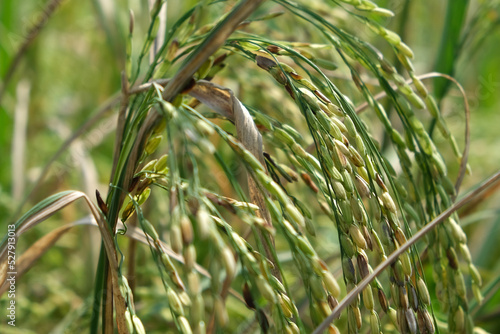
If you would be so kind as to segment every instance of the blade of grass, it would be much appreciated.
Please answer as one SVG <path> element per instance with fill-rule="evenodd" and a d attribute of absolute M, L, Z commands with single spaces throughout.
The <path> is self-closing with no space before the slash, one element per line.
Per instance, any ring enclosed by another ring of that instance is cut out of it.
<path fill-rule="evenodd" d="M 12 196 L 15 202 L 21 199 L 25 186 L 25 158 L 27 127 L 28 120 L 29 100 L 31 86 L 28 81 L 23 80 L 18 83 L 16 91 L 16 99 L 17 101 L 14 116 L 14 128 L 12 144 L 12 158 L 11 162 L 12 170 Z"/>
<path fill-rule="evenodd" d="M 34 243 L 20 256 L 16 262 L 16 279 L 20 279 L 36 262 L 40 258 L 67 232 L 73 227 L 81 225 L 85 225 L 89 224 L 89 218 L 83 220 L 77 221 L 60 227 L 48 233 Z M 0 288 L 0 296 L 8 289 L 8 284 L 3 283 Z"/>
<path fill-rule="evenodd" d="M 436 72 L 447 74 L 453 77 L 455 63 L 456 61 L 458 48 L 460 44 L 460 36 L 467 11 L 469 0 L 449 0 L 447 6 L 447 10 L 441 42 L 437 57 L 436 64 L 434 68 Z M 435 96 L 438 101 L 444 97 L 449 86 L 449 82 L 445 80 L 436 80 L 434 88 Z"/>
<path fill-rule="evenodd" d="M 443 32 L 434 70 L 437 72 L 453 76 L 456 61 L 461 41 L 460 37 L 467 11 L 469 0 L 449 0 L 447 6 L 447 12 Z M 436 80 L 434 87 L 434 93 L 439 106 L 442 99 L 445 95 L 449 87 L 449 82 L 444 80 Z M 432 138 L 437 119 L 433 119 L 429 128 L 429 134 Z"/>
<path fill-rule="evenodd" d="M 161 47 L 165 42 L 166 33 L 167 19 L 167 2 L 162 2 L 158 15 L 159 23 L 160 21 L 158 30 L 157 35 L 151 47 L 150 54 L 150 65 L 154 64 L 156 58 L 159 51 Z M 149 6 L 150 12 L 153 7 L 156 0 L 149 0 Z"/>
<path fill-rule="evenodd" d="M 498 251 L 497 245 L 498 245 L 500 233 L 500 216 L 494 222 L 488 232 L 481 244 L 481 248 L 478 253 L 476 261 L 478 266 L 486 268 L 497 261 Z"/>
<path fill-rule="evenodd" d="M 66 191 L 51 196 L 37 204 L 15 223 L 16 229 L 16 239 L 23 233 L 50 217 L 66 206 L 81 198 L 84 199 L 92 214 L 98 223 L 102 238 L 106 255 L 110 265 L 110 271 L 112 279 L 112 289 L 114 300 L 113 304 L 117 307 L 116 320 L 119 333 L 128 333 L 125 316 L 125 301 L 120 291 L 118 284 L 118 266 L 116 250 L 113 237 L 110 229 L 104 218 L 99 210 L 86 194 L 78 191 Z M 3 239 L 0 251 L 0 268 L 6 268 L 6 264 L 7 236 Z M 7 272 L 2 270 L 0 278 L 0 283 L 5 280 Z"/>
<path fill-rule="evenodd" d="M 136 276 L 136 268 L 137 246 L 137 240 L 132 238 L 129 244 L 127 258 L 127 278 L 129 282 L 131 293 L 133 295 L 135 294 Z M 130 227 L 137 227 L 137 216 L 135 215 L 128 220 L 127 228 L 127 232 Z"/>
<path fill-rule="evenodd" d="M 110 184 L 114 178 L 119 157 L 121 151 L 121 147 L 125 125 L 126 116 L 126 112 L 129 104 L 129 85 L 127 77 L 124 70 L 121 74 L 121 91 L 122 95 L 121 99 L 120 108 L 118 115 L 117 126 L 116 131 L 115 144 L 113 152 L 113 162 L 111 174 L 110 179 Z"/>

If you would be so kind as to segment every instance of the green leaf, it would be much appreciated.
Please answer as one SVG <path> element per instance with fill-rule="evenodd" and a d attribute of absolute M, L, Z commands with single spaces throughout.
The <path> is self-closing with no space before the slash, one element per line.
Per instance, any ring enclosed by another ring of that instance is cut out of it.
<path fill-rule="evenodd" d="M 446 18 L 440 46 L 435 67 L 435 71 L 453 76 L 456 60 L 458 56 L 462 30 L 467 12 L 467 7 L 470 0 L 449 0 L 448 3 Z M 434 90 L 437 100 L 441 100 L 446 93 L 450 83 L 450 80 L 440 79 L 436 79 Z"/>

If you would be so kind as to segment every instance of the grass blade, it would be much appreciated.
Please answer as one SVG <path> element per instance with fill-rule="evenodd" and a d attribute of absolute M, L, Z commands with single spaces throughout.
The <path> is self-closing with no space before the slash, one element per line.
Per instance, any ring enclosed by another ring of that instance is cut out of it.
<path fill-rule="evenodd" d="M 448 0 L 447 11 L 443 33 L 435 67 L 435 71 L 453 76 L 454 74 L 454 68 L 459 50 L 460 40 L 461 42 L 460 36 L 465 19 L 469 0 Z M 438 101 L 444 97 L 449 86 L 449 82 L 446 80 L 436 80 L 434 89 L 435 95 Z"/>
<path fill-rule="evenodd" d="M 88 224 L 88 219 L 84 219 L 73 223 L 67 224 L 56 229 L 47 234 L 38 240 L 33 244 L 21 255 L 16 263 L 16 279 L 20 279 L 36 262 L 40 258 L 67 232 L 73 227 Z M 8 286 L 4 281 L 0 288 L 0 296 L 7 290 Z"/>
<path fill-rule="evenodd" d="M 119 333 L 127 333 L 127 327 L 125 317 L 125 310 L 126 306 L 118 285 L 118 267 L 117 256 L 113 237 L 108 225 L 99 210 L 86 194 L 78 191 L 65 191 L 52 196 L 42 201 L 36 205 L 19 220 L 15 223 L 16 227 L 16 239 L 23 233 L 50 217 L 66 206 L 83 197 L 92 214 L 98 223 L 106 253 L 108 259 L 110 264 L 114 302 L 117 309 L 116 318 Z M 2 241 L 2 246 L 0 250 L 0 268 L 6 268 L 7 262 L 6 253 L 7 247 L 7 234 Z M 0 276 L 0 282 L 5 281 L 7 273 L 6 269 Z"/>

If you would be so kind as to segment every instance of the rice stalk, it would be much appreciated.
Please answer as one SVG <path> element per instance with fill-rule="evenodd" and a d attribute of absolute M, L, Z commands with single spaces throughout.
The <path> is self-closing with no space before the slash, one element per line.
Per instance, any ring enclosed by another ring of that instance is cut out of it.
<path fill-rule="evenodd" d="M 208 333 L 259 328 L 263 332 L 384 332 L 394 330 L 402 333 L 437 332 L 444 317 L 450 331 L 461 332 L 471 328 L 465 270 L 472 279 L 472 291 L 480 301 L 482 279 L 473 262 L 456 210 L 499 178 L 495 176 L 475 192 L 454 203 L 467 166 L 468 138 L 462 155 L 436 103 L 412 65 L 413 52 L 397 33 L 386 28 L 384 18 L 394 14 L 366 0 L 313 3 L 277 0 L 260 5 L 261 1 L 242 1 L 225 13 L 218 11 L 227 4 L 201 2 L 182 15 L 170 26 L 147 67 L 141 63 L 159 34 L 161 1 L 156 1 L 149 14 L 145 36 L 137 56 L 131 44 L 135 18 L 130 18 L 120 98 L 111 102 L 120 103 L 109 190 L 106 198 L 96 197 L 104 219 L 99 220 L 104 240 L 97 275 L 90 331 L 97 332 L 101 315 L 103 332 L 113 332 L 113 314 L 118 314 L 119 330 L 143 332 L 154 324 L 146 322 L 141 302 L 136 305 L 133 299 L 144 298 L 125 277 L 122 236 L 128 228 L 136 234 L 135 218 L 142 230 L 141 240 L 148 244 L 152 261 L 129 265 L 129 274 L 156 267 L 148 279 L 159 286 L 157 298 L 162 300 L 159 324 L 173 324 L 180 333 Z M 426 117 L 433 118 L 462 166 L 455 188 L 449 178 L 448 167 L 424 123 Z M 339 21 L 342 15 L 348 22 L 370 30 L 375 39 L 384 40 L 398 65 L 393 65 L 384 54 Z M 290 41 L 278 27 L 283 21 L 308 26 L 307 34 Z M 374 80 L 395 110 L 393 114 L 379 100 L 383 95 L 374 95 Z M 353 101 L 364 100 L 372 116 L 359 116 Z M 344 86 L 333 79 L 332 70 L 350 75 L 350 83 Z M 41 203 L 55 212 L 59 209 L 53 198 Z M 244 301 L 246 309 L 233 306 L 235 297 Z M 427 272 L 431 271 L 436 289 L 432 291 Z M 134 261 L 135 245 L 129 245 L 130 261 Z M 378 144 L 381 131 L 388 146 Z M 385 148 L 393 150 L 395 159 L 389 156 Z M 109 260 L 105 252 L 116 254 Z M 207 24 L 202 14 L 212 20 Z"/>

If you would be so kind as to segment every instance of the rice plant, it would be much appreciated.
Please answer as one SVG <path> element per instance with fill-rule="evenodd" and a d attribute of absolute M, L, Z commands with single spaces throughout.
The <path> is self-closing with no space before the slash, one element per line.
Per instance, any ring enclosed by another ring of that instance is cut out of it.
<path fill-rule="evenodd" d="M 464 196 L 460 186 L 468 173 L 469 133 L 467 98 L 464 104 L 466 143 L 458 143 L 440 110 L 441 101 L 453 80 L 453 64 L 445 62 L 436 65 L 443 74 L 418 73 L 413 62 L 417 58 L 398 33 L 386 27 L 395 13 L 368 0 L 274 1 L 155 1 L 115 5 L 115 20 L 107 21 L 105 4 L 95 0 L 93 6 L 111 54 L 120 69 L 120 88 L 75 130 L 33 182 L 6 225 L 12 226 L 21 245 L 24 233 L 83 197 L 92 215 L 88 219 L 67 224 L 47 231 L 17 257 L 16 270 L 9 270 L 9 234 L 3 239 L 1 251 L 1 293 L 7 295 L 9 272 L 16 271 L 18 282 L 61 237 L 77 225 L 97 226 L 100 237 L 85 245 L 89 253 L 101 250 L 94 268 L 88 268 L 94 284 L 86 289 L 86 300 L 60 322 L 55 332 L 130 333 L 480 333 L 472 312 L 483 300 L 482 278 L 473 260 L 457 211 L 499 180 L 498 172 Z M 112 120 L 103 130 L 115 135 L 101 139 L 109 146 L 98 189 L 67 190 L 50 194 L 43 186 L 55 163 L 69 147 L 74 147 L 98 122 L 108 118 Z M 0 103 L 9 103 L 9 84 L 28 47 L 66 4 L 52 0 L 13 57 L 0 87 Z M 432 93 L 424 79 L 440 75 Z M 444 60 L 449 56 L 445 47 L 440 53 Z M 448 20 L 464 16 L 463 9 Z"/>

